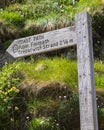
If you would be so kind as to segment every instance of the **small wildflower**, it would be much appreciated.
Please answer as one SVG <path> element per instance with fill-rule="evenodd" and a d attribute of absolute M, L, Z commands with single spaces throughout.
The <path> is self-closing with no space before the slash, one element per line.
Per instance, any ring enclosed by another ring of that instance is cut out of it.
<path fill-rule="evenodd" d="M 5 95 L 5 92 L 3 91 L 0 92 L 4 95 Z"/>
<path fill-rule="evenodd" d="M 18 89 L 16 89 L 16 91 L 18 94 L 20 90 Z"/>
<path fill-rule="evenodd" d="M 9 63 L 5 62 L 5 66 L 6 65 Z"/>
<path fill-rule="evenodd" d="M 5 92 L 5 95 L 7 95 L 7 92 Z"/>
<path fill-rule="evenodd" d="M 66 86 L 64 86 L 64 89 L 66 89 Z"/>
<path fill-rule="evenodd" d="M 63 98 L 61 97 L 63 96 L 59 96 L 59 99 Z"/>
<path fill-rule="evenodd" d="M 55 124 L 58 126 L 59 126 L 59 123 Z"/>
<path fill-rule="evenodd" d="M 98 105 L 97 107 L 99 108 L 101 106 Z"/>
<path fill-rule="evenodd" d="M 13 118 L 9 119 L 12 121 L 10 122 L 14 122 L 14 119 Z"/>
<path fill-rule="evenodd" d="M 15 109 L 16 111 L 19 110 L 19 107 L 15 106 Z"/>
<path fill-rule="evenodd" d="M 4 102 L 8 102 L 8 98 L 7 96 L 4 100 Z"/>
<path fill-rule="evenodd" d="M 57 120 L 54 120 L 54 122 L 57 122 Z"/>
<path fill-rule="evenodd" d="M 100 42 L 101 41 L 97 41 L 98 45 Z"/>
<path fill-rule="evenodd" d="M 23 13 L 21 16 L 22 17 L 24 17 Z"/>
<path fill-rule="evenodd" d="M 26 116 L 26 120 L 29 120 L 29 116 Z"/>
<path fill-rule="evenodd" d="M 0 10 L 1 11 L 3 11 L 2 7 Z"/>
<path fill-rule="evenodd" d="M 11 109 L 11 106 L 6 107 L 9 109 Z"/>
<path fill-rule="evenodd" d="M 64 99 L 68 98 L 66 97 L 68 96 L 64 96 Z"/>
<path fill-rule="evenodd" d="M 44 122 L 45 121 L 41 121 L 40 124 L 43 124 Z"/>

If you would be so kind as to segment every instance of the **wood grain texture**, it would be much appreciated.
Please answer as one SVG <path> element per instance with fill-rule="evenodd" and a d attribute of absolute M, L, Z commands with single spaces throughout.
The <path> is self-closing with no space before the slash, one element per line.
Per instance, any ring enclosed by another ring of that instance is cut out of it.
<path fill-rule="evenodd" d="M 96 101 L 95 81 L 94 78 L 94 62 L 93 55 L 92 38 L 92 34 L 91 21 L 90 17 L 87 12 L 82 12 L 76 16 L 76 28 L 77 44 L 77 48 L 78 66 L 78 71 L 79 89 L 79 93 L 80 111 L 80 116 L 81 130 L 98 130 L 97 112 Z"/>
<path fill-rule="evenodd" d="M 52 31 L 40 34 L 27 37 L 19 39 L 13 40 L 15 41 L 11 44 L 7 50 L 8 53 L 15 58 L 27 56 L 35 54 L 37 54 L 41 53 L 55 50 L 71 46 L 76 45 L 76 38 L 75 27 L 73 26 L 71 27 L 67 27 L 65 28 Z"/>

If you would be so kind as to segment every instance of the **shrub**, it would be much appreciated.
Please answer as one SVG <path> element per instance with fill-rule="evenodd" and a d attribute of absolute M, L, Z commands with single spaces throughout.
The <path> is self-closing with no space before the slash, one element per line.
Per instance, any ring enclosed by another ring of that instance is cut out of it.
<path fill-rule="evenodd" d="M 11 65 L 11 67 L 7 65 L 2 69 L 2 72 L 0 74 L 0 128 L 3 129 L 5 128 L 6 129 L 10 128 L 10 126 L 7 126 L 12 124 L 14 119 L 13 117 L 15 110 L 19 109 L 18 108 L 14 102 L 14 98 L 17 97 L 17 96 L 19 92 L 19 88 L 18 90 L 17 85 L 19 82 L 20 81 L 18 77 L 15 76 L 15 72 L 18 66 L 14 65 Z"/>
<path fill-rule="evenodd" d="M 43 117 L 38 118 L 32 119 L 32 121 L 30 121 L 29 126 L 29 130 L 60 130 L 58 126 L 57 125 L 55 126 L 53 121 L 52 118 L 48 117 L 47 118 Z"/>
<path fill-rule="evenodd" d="M 57 112 L 57 116 L 56 119 L 59 124 L 59 125 L 61 128 L 63 130 L 63 129 L 67 130 L 71 129 L 70 130 L 76 129 L 74 130 L 79 130 L 80 128 L 80 123 L 79 108 L 79 99 L 77 94 L 73 93 L 70 97 L 70 99 L 67 99 L 62 102 Z"/>

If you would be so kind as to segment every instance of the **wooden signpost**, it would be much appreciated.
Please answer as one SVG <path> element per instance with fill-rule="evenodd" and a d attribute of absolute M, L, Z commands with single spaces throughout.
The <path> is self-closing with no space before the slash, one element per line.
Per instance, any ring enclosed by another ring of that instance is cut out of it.
<path fill-rule="evenodd" d="M 87 12 L 81 12 L 83 13 L 79 13 L 76 17 L 76 26 L 69 27 L 41 34 L 28 37 L 15 40 L 10 46 L 7 50 L 7 52 L 15 58 L 26 56 L 34 54 L 41 53 L 54 50 L 63 48 L 75 45 L 77 45 L 78 68 L 79 91 L 80 114 L 80 118 L 81 130 L 98 130 L 97 108 L 96 103 L 96 94 L 94 76 L 94 61 L 93 56 L 92 37 L 92 33 L 91 22 L 90 17 Z"/>
<path fill-rule="evenodd" d="M 77 44 L 77 48 L 78 66 L 78 70 L 79 88 L 79 94 L 80 110 L 80 114 L 81 130 L 98 130 L 97 112 L 96 99 L 95 83 L 94 78 L 94 60 L 93 55 L 92 38 L 92 30 L 90 16 L 85 12 L 81 13 L 76 16 L 76 30 Z"/>
<path fill-rule="evenodd" d="M 7 50 L 7 52 L 15 58 L 26 56 L 34 54 L 43 53 L 43 52 L 52 51 L 58 49 L 64 48 L 70 46 L 72 46 L 76 44 L 76 38 L 75 27 L 71 26 L 73 27 L 69 27 L 53 31 L 44 33 L 41 34 L 28 37 L 15 40 L 14 41 Z"/>

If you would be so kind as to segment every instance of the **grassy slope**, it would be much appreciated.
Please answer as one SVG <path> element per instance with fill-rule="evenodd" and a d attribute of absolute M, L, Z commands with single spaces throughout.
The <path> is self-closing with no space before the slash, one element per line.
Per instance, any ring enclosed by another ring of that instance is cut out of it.
<path fill-rule="evenodd" d="M 74 20 L 75 14 L 81 11 L 87 11 L 93 16 L 95 13 L 100 11 L 101 9 L 101 0 L 95 0 L 91 1 L 89 0 L 83 1 L 85 0 L 80 0 L 80 2 L 76 2 L 74 6 L 70 0 L 61 0 L 63 1 L 57 0 L 27 0 L 27 2 L 25 2 L 22 4 L 15 3 L 7 7 L 3 10 L 1 8 L 0 13 L 0 26 L 1 24 L 0 31 L 0 36 L 2 36 L 2 40 L 1 38 L 2 43 L 5 43 L 4 47 L 7 48 L 8 45 L 11 44 L 11 43 L 13 39 L 39 33 L 52 30 L 66 26 L 72 25 L 74 24 Z M 62 71 L 64 69 L 56 71 L 58 72 L 57 74 L 58 76 L 55 76 L 54 71 L 54 66 L 51 71 L 50 69 L 50 74 L 54 75 L 52 76 L 48 76 L 47 74 L 47 78 L 44 76 L 43 75 L 43 79 L 51 79 L 52 81 L 52 77 L 55 77 L 55 79 L 66 81 L 67 83 L 72 82 L 71 85 L 73 86 L 77 86 L 77 80 L 73 81 L 73 76 L 72 79 L 66 79 L 68 78 L 67 75 L 65 80 L 65 76 L 59 79 L 58 77 Z M 98 72 L 97 68 L 96 70 L 97 74 L 96 78 L 97 82 L 97 86 L 101 87 L 102 85 L 103 87 L 103 77 L 102 79 L 103 72 L 100 73 L 100 71 Z M 100 62 L 98 66 L 97 62 L 95 65 L 98 69 L 101 69 L 102 67 L 101 63 Z M 40 78 L 38 73 L 37 72 L 37 77 Z M 72 72 L 71 71 L 68 73 L 71 73 L 70 75 L 72 75 Z M 67 72 L 67 69 L 63 71 Z M 103 70 L 103 69 L 101 70 L 102 72 Z M 42 74 L 45 75 L 45 73 Z M 46 73 L 48 72 L 47 70 Z"/>
<path fill-rule="evenodd" d="M 22 36 L 22 37 L 47 31 L 59 28 L 61 28 L 65 26 L 73 25 L 74 23 L 74 18 L 75 14 L 83 10 L 90 12 L 90 14 L 94 15 L 94 13 L 100 8 L 95 8 L 100 4 L 97 4 L 101 1 L 97 0 L 88 2 L 89 1 L 85 2 L 82 1 L 78 3 L 73 6 L 66 3 L 66 4 L 62 3 L 58 3 L 54 1 L 47 0 L 43 1 L 41 0 L 40 2 L 36 0 L 34 4 L 30 2 L 27 4 L 19 5 L 21 4 L 12 4 L 14 5 L 8 7 L 4 10 L 1 10 L 0 15 L 1 33 L 3 38 L 3 42 L 17 38 Z M 77 65 L 76 61 L 71 61 L 67 59 L 59 58 L 54 58 L 52 59 L 47 59 L 39 60 L 35 62 L 34 61 L 26 62 L 21 61 L 13 63 L 14 64 L 4 66 L 1 71 L 0 74 L 0 115 L 1 119 L 5 119 L 5 117 L 10 116 L 10 122 L 9 122 L 9 119 L 6 123 L 11 122 L 12 120 L 12 125 L 13 127 L 13 120 L 17 121 L 17 122 L 24 117 L 24 110 L 23 105 L 22 103 L 18 105 L 18 102 L 14 102 L 13 98 L 17 98 L 18 97 L 14 97 L 19 93 L 19 86 L 22 82 L 34 80 L 35 82 L 48 81 L 58 81 L 67 83 L 72 89 L 77 90 L 78 86 L 77 69 Z M 101 62 L 95 62 L 95 69 L 96 85 L 97 89 L 101 96 L 104 96 L 104 64 Z M 53 106 L 57 106 L 57 102 L 52 101 L 49 99 L 46 100 L 33 102 L 33 99 L 29 104 L 25 101 L 26 105 L 28 104 L 30 108 L 31 107 L 37 107 L 41 110 L 42 107 L 46 109 L 51 103 Z M 8 110 L 10 111 L 11 109 L 12 107 L 13 113 L 15 113 L 20 116 L 15 117 L 15 118 L 10 115 L 8 115 Z M 1 128 L 6 124 L 4 122 L 0 124 Z M 21 102 L 25 99 L 21 99 L 20 98 L 19 103 Z M 6 35 L 7 33 L 6 38 L 5 37 L 5 33 Z M 20 109 L 19 112 L 18 111 L 19 108 Z M 4 115 L 6 114 L 7 116 Z"/>
<path fill-rule="evenodd" d="M 1 124 L 0 122 L 0 126 L 3 130 L 4 126 L 7 129 L 15 129 L 25 123 L 26 121 L 25 117 L 27 117 L 26 112 L 31 118 L 31 115 L 36 117 L 31 120 L 30 125 L 30 129 L 32 127 L 37 129 L 38 127 L 42 127 L 41 122 L 42 120 L 46 121 L 45 114 L 46 114 L 48 120 L 48 118 L 50 114 L 53 119 L 53 117 L 60 114 L 59 122 L 65 125 L 66 120 L 71 122 L 67 123 L 70 127 L 72 126 L 79 130 L 79 121 L 78 112 L 79 114 L 78 105 L 78 98 L 73 97 L 66 100 L 66 98 L 64 99 L 60 102 L 61 98 L 65 97 L 65 94 L 71 95 L 67 92 L 63 95 L 57 93 L 57 98 L 55 99 L 56 94 L 53 99 L 51 96 L 53 91 L 48 96 L 46 91 L 46 97 L 45 95 L 41 98 L 37 98 L 35 99 L 33 95 L 30 94 L 30 91 L 25 92 L 26 86 L 27 88 L 31 87 L 31 83 L 33 82 L 42 84 L 48 82 L 46 81 L 51 81 L 55 82 L 58 81 L 66 83 L 70 86 L 72 90 L 76 91 L 78 90 L 77 65 L 76 61 L 72 61 L 65 58 L 56 58 L 58 57 L 51 59 L 44 59 L 38 60 L 34 62 L 33 60 L 28 62 L 21 61 L 17 61 L 12 64 L 8 64 L 3 67 L 1 72 L 0 73 L 0 119 L 2 122 Z M 99 104 L 97 104 L 101 107 L 99 121 L 100 121 L 99 125 L 103 128 L 103 124 L 102 120 L 104 119 L 103 116 L 103 108 L 102 106 L 104 94 L 103 89 L 104 91 L 104 64 L 101 62 L 95 62 L 95 66 L 96 86 L 98 90 L 99 88 L 98 95 L 98 100 L 100 97 Z M 21 91 L 22 90 L 18 87 L 23 85 L 21 83 L 25 83 L 25 90 L 24 88 L 22 93 Z M 76 125 L 74 125 L 72 120 L 74 117 L 72 116 L 76 116 Z M 37 120 L 41 120 L 38 123 L 37 125 Z M 30 83 L 29 87 L 26 83 Z M 45 128 L 49 125 L 47 125 L 43 127 Z M 66 115 L 67 116 L 63 117 L 65 113 Z M 8 111 L 11 111 L 9 115 Z M 70 114 L 69 111 L 73 111 Z M 72 99 L 71 103 L 69 101 Z M 56 113 L 59 111 L 61 113 Z M 13 125 L 13 120 L 15 121 Z M 8 128 L 8 123 L 10 124 Z M 48 126 L 53 125 L 53 123 Z M 29 124 L 25 124 L 25 125 L 29 125 Z M 34 87 L 35 83 L 33 87 L 34 89 Z M 36 115 L 33 114 L 37 114 L 37 116 Z M 72 114 L 74 113 L 75 115 Z M 17 124 L 15 123 L 18 122 Z M 56 130 L 58 129 L 53 129 Z"/>
<path fill-rule="evenodd" d="M 3 72 L 5 76 L 6 74 L 5 70 L 8 71 L 8 74 L 12 72 L 12 71 L 17 73 L 18 78 L 25 77 L 23 79 L 23 80 L 27 80 L 34 79 L 36 81 L 59 81 L 64 82 L 68 84 L 72 87 L 76 88 L 78 83 L 77 76 L 77 65 L 76 61 L 72 61 L 65 58 L 55 58 L 51 59 L 48 59 L 38 60 L 35 62 L 31 61 L 29 62 L 25 62 L 21 61 L 11 64 L 13 65 L 8 65 L 3 68 L 1 75 L 2 75 Z M 101 62 L 95 62 L 95 72 L 96 84 L 97 88 L 104 88 L 104 64 Z M 9 68 L 14 68 L 13 70 Z M 19 76 L 18 72 L 19 74 L 20 72 L 20 77 Z"/>
<path fill-rule="evenodd" d="M 101 2 L 100 0 L 88 1 L 90 0 L 84 1 L 85 0 L 80 0 L 80 2 L 76 2 L 74 6 L 70 1 L 72 0 L 61 0 L 63 1 L 57 0 L 44 0 L 36 1 L 38 0 L 35 0 L 31 1 L 27 1 L 26 3 L 20 4 L 16 3 L 12 4 L 4 9 L 1 9 L 0 12 L 0 26 L 1 24 L 0 34 L 2 37 L 1 41 L 4 43 L 6 43 L 5 48 L 13 41 L 10 41 L 20 37 L 23 37 L 48 31 L 60 28 L 64 28 L 62 27 L 73 25 L 75 20 L 74 19 L 76 13 L 83 11 L 88 11 L 92 16 L 97 12 L 101 11 Z"/>
<path fill-rule="evenodd" d="M 101 5 L 101 0 L 95 0 L 91 1 L 89 0 L 83 1 L 85 0 L 80 0 L 80 2 L 76 2 L 74 6 L 70 0 L 61 0 L 63 1 L 57 0 L 27 0 L 27 2 L 25 2 L 22 4 L 20 4 L 16 3 L 11 5 L 3 10 L 1 8 L 0 13 L 0 23 L 1 27 L 0 28 L 0 34 L 2 37 L 1 41 L 6 44 L 4 45 L 5 49 L 12 41 L 13 39 L 39 33 L 52 30 L 66 26 L 72 25 L 74 24 L 74 20 L 75 14 L 81 11 L 87 11 L 93 16 L 95 13 L 100 11 Z M 68 69 L 66 66 L 66 70 L 64 70 L 62 65 L 62 70 L 58 70 L 57 72 L 58 72 L 56 76 L 55 77 L 54 71 L 55 71 L 53 66 L 52 70 L 47 70 L 44 74 L 43 72 L 43 77 L 41 73 L 41 75 L 43 79 L 51 79 L 52 81 L 52 77 L 53 77 L 57 80 L 62 80 L 68 83 L 71 83 L 72 86 L 77 86 L 77 81 L 74 76 L 74 78 L 73 78 L 71 70 L 70 72 L 69 72 L 72 77 L 72 79 L 68 79 L 68 76 L 63 76 L 63 74 L 60 77 L 60 74 L 63 70 L 64 71 L 67 73 L 67 69 Z M 97 62 L 95 65 L 98 68 L 96 70 L 97 74 L 96 78 L 97 82 L 97 86 L 101 87 L 102 85 L 103 87 L 103 77 L 102 79 L 103 72 L 99 73 L 101 72 L 99 71 L 102 67 L 101 63 L 100 62 L 98 66 Z M 44 76 L 48 71 L 50 71 L 50 75 Z M 31 73 L 30 75 L 34 77 L 31 70 L 30 74 Z M 37 72 L 37 77 L 40 78 L 40 76 Z M 73 73 L 77 72 L 78 71 L 74 71 Z M 57 68 L 57 64 L 55 62 L 56 66 Z M 71 80 L 73 79 L 75 79 L 75 81 Z M 52 61 L 48 61 L 46 62 L 50 62 Z M 48 67 L 51 68 L 51 67 L 52 66 Z M 101 70 L 102 71 L 103 71 L 103 69 Z M 52 75 L 54 76 L 50 76 L 51 75 Z M 59 76 L 58 74 L 59 72 Z"/>

